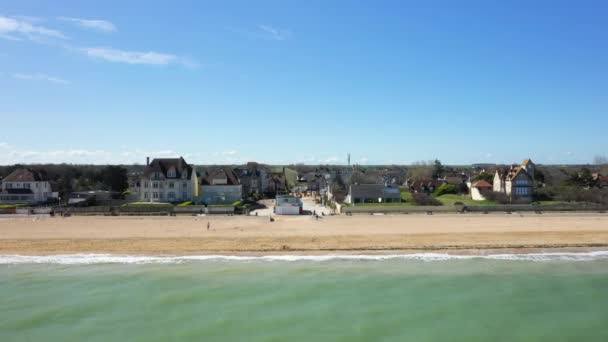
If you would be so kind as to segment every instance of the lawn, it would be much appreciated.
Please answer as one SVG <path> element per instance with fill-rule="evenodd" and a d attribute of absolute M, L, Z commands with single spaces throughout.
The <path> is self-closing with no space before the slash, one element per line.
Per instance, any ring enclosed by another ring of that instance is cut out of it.
<path fill-rule="evenodd" d="M 479 201 L 475 201 L 471 199 L 468 195 L 463 196 L 454 194 L 446 194 L 434 198 L 438 200 L 445 206 L 453 206 L 455 202 L 460 202 L 467 206 L 475 206 L 494 205 L 498 204 L 494 201 L 487 200 Z"/>
<path fill-rule="evenodd" d="M 132 206 L 173 206 L 172 204 L 168 203 L 150 202 L 133 202 L 131 203 L 124 204 L 121 206 L 125 207 Z"/>
<path fill-rule="evenodd" d="M 402 202 L 400 203 L 357 203 L 353 206 L 359 207 L 368 206 L 376 206 L 380 207 L 385 206 L 414 206 L 416 205 L 412 202 Z"/>
<path fill-rule="evenodd" d="M 22 206 L 24 206 L 27 204 L 6 204 L 4 205 L 0 205 L 0 209 L 11 209 Z"/>

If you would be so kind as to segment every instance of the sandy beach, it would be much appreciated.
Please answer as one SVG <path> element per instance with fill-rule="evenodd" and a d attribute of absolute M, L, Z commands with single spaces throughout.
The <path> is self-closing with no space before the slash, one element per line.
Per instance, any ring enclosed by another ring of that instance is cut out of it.
<path fill-rule="evenodd" d="M 489 215 L 442 215 L 340 216 L 325 217 L 317 221 L 310 216 L 278 217 L 275 222 L 269 222 L 267 217 L 78 217 L 60 218 L 42 217 L 0 218 L 0 254 L 26 254 L 31 255 L 81 253 L 161 254 L 246 254 L 279 253 L 315 254 L 320 253 L 417 252 L 448 251 L 458 253 L 481 253 L 497 250 L 506 252 L 519 251 L 544 251 L 554 249 L 587 250 L 608 248 L 608 214 L 511 214 L 493 214 Z"/>

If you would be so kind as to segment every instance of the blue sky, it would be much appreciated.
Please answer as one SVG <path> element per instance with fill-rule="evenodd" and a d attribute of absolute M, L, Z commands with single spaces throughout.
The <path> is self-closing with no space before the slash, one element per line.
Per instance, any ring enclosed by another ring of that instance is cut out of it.
<path fill-rule="evenodd" d="M 251 160 L 272 163 L 345 163 L 349 151 L 354 162 L 365 164 L 402 163 L 438 158 L 449 165 L 482 162 L 512 163 L 528 157 L 540 163 L 589 163 L 597 155 L 608 155 L 608 44 L 608 4 L 604 1 L 354 1 L 36 1 L 0 1 L 0 164 L 23 162 L 121 163 L 144 162 L 146 156 L 182 156 L 193 163 L 239 163 Z"/>

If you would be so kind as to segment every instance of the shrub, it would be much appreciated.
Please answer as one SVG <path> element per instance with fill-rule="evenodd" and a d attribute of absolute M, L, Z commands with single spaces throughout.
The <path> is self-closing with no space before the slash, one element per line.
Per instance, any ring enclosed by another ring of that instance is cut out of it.
<path fill-rule="evenodd" d="M 500 204 L 506 204 L 510 203 L 510 198 L 505 194 L 501 192 L 495 192 L 491 190 L 484 190 L 486 191 L 482 191 L 482 195 L 486 200 L 493 201 Z"/>
<path fill-rule="evenodd" d="M 457 194 L 459 189 L 456 185 L 452 184 L 445 183 L 440 186 L 434 191 L 433 195 L 437 197 L 446 194 Z"/>
<path fill-rule="evenodd" d="M 423 193 L 412 193 L 412 198 L 415 204 L 425 206 L 441 206 L 442 204 L 441 202 L 434 198 L 430 196 Z"/>

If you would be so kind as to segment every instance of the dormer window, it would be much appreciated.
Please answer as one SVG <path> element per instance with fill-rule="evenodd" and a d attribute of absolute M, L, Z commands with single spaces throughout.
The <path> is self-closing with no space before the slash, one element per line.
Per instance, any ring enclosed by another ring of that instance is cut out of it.
<path fill-rule="evenodd" d="M 170 178 L 175 178 L 176 176 L 176 172 L 173 168 L 172 170 L 169 170 L 167 174 L 167 177 Z"/>

